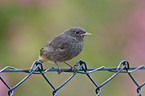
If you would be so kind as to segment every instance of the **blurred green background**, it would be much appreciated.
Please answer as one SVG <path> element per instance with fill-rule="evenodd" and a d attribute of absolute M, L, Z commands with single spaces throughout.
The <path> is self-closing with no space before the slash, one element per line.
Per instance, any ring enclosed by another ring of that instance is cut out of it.
<path fill-rule="evenodd" d="M 89 68 L 94 68 L 102 66 L 109 67 L 117 67 L 121 60 L 129 60 L 131 66 L 137 66 L 145 64 L 145 50 L 145 37 L 145 14 L 144 10 L 145 6 L 144 0 L 138 0 L 140 1 L 132 0 L 76 0 L 1 0 L 0 3 L 0 69 L 6 66 L 11 66 L 22 69 L 29 69 L 34 61 L 38 59 L 39 54 L 39 50 L 49 41 L 55 36 L 59 34 L 65 30 L 71 27 L 81 27 L 85 29 L 94 35 L 85 37 L 85 43 L 84 48 L 81 54 L 69 62 L 73 66 L 77 61 L 77 60 L 82 59 L 86 61 Z M 127 74 L 119 74 L 119 75 L 103 87 L 102 88 L 101 96 L 136 96 L 137 94 L 136 90 L 137 88 L 131 80 Z M 39 75 L 33 75 L 20 86 L 14 90 L 14 96 L 51 96 L 53 90 L 51 88 L 43 78 Z M 84 75 L 77 74 L 68 84 L 58 91 L 58 96 L 95 96 L 95 87 L 88 78 Z M 46 74 L 51 82 L 57 87 L 68 78 L 72 74 L 68 73 L 63 73 L 59 75 L 55 72 L 48 72 Z M 2 73 L 3 78 L 8 82 L 11 87 L 15 85 L 28 74 L 24 73 Z M 97 83 L 99 85 L 114 74 L 106 71 L 104 72 L 95 72 L 91 74 L 93 78 Z M 145 81 L 145 80 L 143 71 L 134 72 L 133 75 L 140 85 Z M 7 96 L 8 89 L 0 82 L 0 96 Z M 45 68 L 52 66 L 57 67 L 53 64 L 44 63 Z M 61 64 L 59 65 L 63 68 L 67 68 L 68 66 Z M 145 95 L 145 91 L 141 93 L 143 96 Z"/>

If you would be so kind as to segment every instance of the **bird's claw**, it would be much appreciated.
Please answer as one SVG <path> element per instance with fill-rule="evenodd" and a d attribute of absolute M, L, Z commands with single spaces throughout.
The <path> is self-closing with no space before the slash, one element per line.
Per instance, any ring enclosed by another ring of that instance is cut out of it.
<path fill-rule="evenodd" d="M 76 72 L 77 71 L 79 70 L 75 67 L 77 66 L 75 65 L 71 67 L 72 71 Z"/>
<path fill-rule="evenodd" d="M 63 69 L 59 67 L 57 72 L 58 72 L 59 75 L 62 71 L 63 73 Z"/>
<path fill-rule="evenodd" d="M 30 68 L 29 70 L 29 74 L 30 73 L 34 70 Z"/>

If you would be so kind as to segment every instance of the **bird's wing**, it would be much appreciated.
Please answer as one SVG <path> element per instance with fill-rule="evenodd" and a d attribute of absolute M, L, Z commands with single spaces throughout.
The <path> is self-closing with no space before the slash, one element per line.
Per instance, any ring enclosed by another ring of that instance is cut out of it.
<path fill-rule="evenodd" d="M 52 54 L 55 50 L 55 53 L 57 51 L 61 51 L 61 52 L 66 50 L 66 49 L 68 45 L 67 41 L 66 43 L 67 39 L 67 38 L 62 35 L 64 34 L 61 34 L 57 36 L 50 41 L 45 47 L 40 50 L 40 56 L 43 55 L 47 54 L 51 52 Z"/>
<path fill-rule="evenodd" d="M 66 41 L 68 40 L 67 37 L 61 34 L 57 36 L 53 39 L 51 40 L 53 41 L 49 42 L 48 46 L 50 47 L 54 47 L 52 48 L 57 49 L 57 48 L 60 49 L 58 48 L 63 49 L 65 49 L 67 47 L 68 43 Z"/>

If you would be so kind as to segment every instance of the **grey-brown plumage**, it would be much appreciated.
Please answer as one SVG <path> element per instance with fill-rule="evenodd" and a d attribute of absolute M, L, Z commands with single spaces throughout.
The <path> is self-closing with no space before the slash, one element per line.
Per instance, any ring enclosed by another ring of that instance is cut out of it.
<path fill-rule="evenodd" d="M 40 52 L 39 61 L 43 62 L 50 61 L 54 62 L 58 67 L 58 68 L 62 71 L 60 67 L 56 64 L 58 63 L 63 62 L 68 65 L 72 67 L 72 66 L 66 63 L 65 61 L 67 61 L 75 57 L 82 51 L 84 43 L 84 36 L 87 35 L 91 35 L 91 33 L 85 32 L 87 31 L 80 27 L 73 27 L 69 29 L 64 31 L 64 32 L 53 38 L 45 47 L 40 50 Z"/>

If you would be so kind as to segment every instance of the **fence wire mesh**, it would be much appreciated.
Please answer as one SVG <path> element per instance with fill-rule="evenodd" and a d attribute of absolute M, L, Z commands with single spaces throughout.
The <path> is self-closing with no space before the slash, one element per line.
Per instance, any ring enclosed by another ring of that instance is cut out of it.
<path fill-rule="evenodd" d="M 121 61 L 118 67 L 108 68 L 107 68 L 103 66 L 99 68 L 87 68 L 87 66 L 86 62 L 82 60 L 78 60 L 78 62 L 76 64 L 74 69 L 63 69 L 64 72 L 72 72 L 73 74 L 63 83 L 57 88 L 49 81 L 48 76 L 47 78 L 45 74 L 46 72 L 55 71 L 59 71 L 59 70 L 52 67 L 47 68 L 49 69 L 44 69 L 42 63 L 40 61 L 36 60 L 32 65 L 30 69 L 18 69 L 14 67 L 8 66 L 7 66 L 2 69 L 0 69 L 0 73 L 5 72 L 24 72 L 29 74 L 25 77 L 18 83 L 14 86 L 13 87 L 9 86 L 9 84 L 5 81 L 1 75 L 0 74 L 0 79 L 7 88 L 9 89 L 8 94 L 9 96 L 13 96 L 14 92 L 14 90 L 24 82 L 33 74 L 39 74 L 43 76 L 43 77 L 51 87 L 53 90 L 52 94 L 54 95 L 52 96 L 57 96 L 59 90 L 65 85 L 77 74 L 82 74 L 86 75 L 89 79 L 94 85 L 96 87 L 95 92 L 96 92 L 96 96 L 100 96 L 101 94 L 101 88 L 114 78 L 120 73 L 124 73 L 128 74 L 131 79 L 135 84 L 137 87 L 137 96 L 141 96 L 142 91 L 142 87 L 145 85 L 145 81 L 143 84 L 139 85 L 137 81 L 135 79 L 131 73 L 136 71 L 140 69 L 145 69 L 145 66 L 143 65 L 142 65 L 138 67 L 131 67 L 129 66 L 129 62 L 126 60 Z M 114 72 L 114 74 L 100 85 L 97 84 L 93 79 L 90 74 L 91 73 L 98 71 L 105 71 Z"/>

